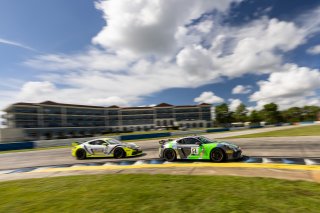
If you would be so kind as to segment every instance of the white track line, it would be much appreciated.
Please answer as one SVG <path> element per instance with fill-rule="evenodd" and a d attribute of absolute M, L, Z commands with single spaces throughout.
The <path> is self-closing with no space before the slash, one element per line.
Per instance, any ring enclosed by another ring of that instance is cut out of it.
<path fill-rule="evenodd" d="M 273 163 L 273 161 L 271 159 L 267 158 L 262 158 L 262 163 Z"/>
<path fill-rule="evenodd" d="M 309 159 L 304 159 L 306 165 L 317 165 L 318 163 L 313 160 Z"/>

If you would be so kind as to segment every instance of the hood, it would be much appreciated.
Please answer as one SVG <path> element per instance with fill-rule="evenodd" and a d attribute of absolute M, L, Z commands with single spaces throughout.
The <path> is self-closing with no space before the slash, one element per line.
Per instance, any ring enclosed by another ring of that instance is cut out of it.
<path fill-rule="evenodd" d="M 224 145 L 228 146 L 232 148 L 238 148 L 240 147 L 232 143 L 223 141 L 218 143 Z"/>
<path fill-rule="evenodd" d="M 127 142 L 126 147 L 133 148 L 138 148 L 139 146 L 137 144 L 133 143 L 128 143 Z"/>

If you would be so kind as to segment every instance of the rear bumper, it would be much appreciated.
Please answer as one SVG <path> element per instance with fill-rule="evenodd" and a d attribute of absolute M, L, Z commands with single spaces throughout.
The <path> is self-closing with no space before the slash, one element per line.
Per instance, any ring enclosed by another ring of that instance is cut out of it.
<path fill-rule="evenodd" d="M 164 148 L 159 148 L 159 158 L 163 159 L 161 158 L 163 158 L 163 154 Z"/>

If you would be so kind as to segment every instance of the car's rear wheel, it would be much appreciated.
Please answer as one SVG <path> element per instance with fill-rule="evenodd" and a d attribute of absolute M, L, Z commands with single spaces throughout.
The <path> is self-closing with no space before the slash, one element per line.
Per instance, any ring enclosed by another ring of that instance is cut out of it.
<path fill-rule="evenodd" d="M 118 158 L 124 158 L 126 154 L 124 150 L 121 148 L 119 147 L 115 149 L 114 152 L 114 158 L 120 159 Z"/>
<path fill-rule="evenodd" d="M 170 162 L 175 161 L 177 156 L 176 157 L 176 152 L 172 149 L 165 149 L 163 155 L 163 157 L 165 160 Z"/>
<path fill-rule="evenodd" d="M 83 149 L 79 149 L 76 151 L 76 155 L 77 159 L 82 160 L 86 158 L 86 151 Z"/>
<path fill-rule="evenodd" d="M 226 156 L 223 150 L 219 148 L 216 148 L 212 150 L 210 154 L 210 157 L 211 161 L 216 162 L 223 162 L 226 158 Z"/>

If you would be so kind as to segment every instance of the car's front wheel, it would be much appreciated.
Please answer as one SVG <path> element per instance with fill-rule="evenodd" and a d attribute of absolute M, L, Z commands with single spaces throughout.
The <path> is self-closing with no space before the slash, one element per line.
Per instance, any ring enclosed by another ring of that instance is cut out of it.
<path fill-rule="evenodd" d="M 210 157 L 211 161 L 216 162 L 223 162 L 225 160 L 226 156 L 223 150 L 219 148 L 216 148 L 212 150 L 210 154 Z"/>
<path fill-rule="evenodd" d="M 124 150 L 121 148 L 119 147 L 115 149 L 114 152 L 114 158 L 118 158 L 116 159 L 120 158 L 124 158 L 126 154 Z"/>
<path fill-rule="evenodd" d="M 172 149 L 165 149 L 163 155 L 164 160 L 168 161 L 170 162 L 175 161 L 177 156 L 176 157 L 176 152 Z"/>
<path fill-rule="evenodd" d="M 86 151 L 83 149 L 78 149 L 76 152 L 76 158 L 80 160 L 82 160 L 86 158 Z"/>

